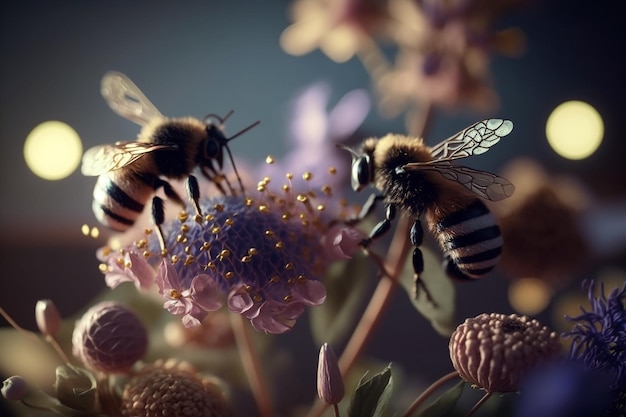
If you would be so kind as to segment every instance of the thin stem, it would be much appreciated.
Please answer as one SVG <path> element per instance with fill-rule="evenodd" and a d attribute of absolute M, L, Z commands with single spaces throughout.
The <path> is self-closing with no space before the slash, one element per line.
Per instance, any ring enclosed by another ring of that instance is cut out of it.
<path fill-rule="evenodd" d="M 335 404 L 333 404 L 334 417 L 340 417 L 340 415 L 338 405 L 336 402 Z"/>
<path fill-rule="evenodd" d="M 32 338 L 38 342 L 43 343 L 41 339 L 33 332 L 25 329 L 21 327 L 18 323 L 14 321 L 8 313 L 0 306 L 0 314 L 14 329 L 28 337 Z M 51 336 L 45 336 L 46 341 L 50 344 L 61 359 L 63 361 L 68 364 L 72 363 L 69 360 L 69 359 L 56 340 L 56 339 Z"/>
<path fill-rule="evenodd" d="M 243 368 L 246 374 L 261 417 L 273 417 L 274 415 L 270 398 L 262 373 L 261 366 L 258 355 L 253 346 L 249 330 L 247 324 L 242 316 L 237 314 L 230 314 L 231 318 L 231 322 Z"/>
<path fill-rule="evenodd" d="M 466 417 L 471 417 L 492 395 L 492 392 L 486 392 L 481 398 L 472 408 L 465 416 Z"/>
<path fill-rule="evenodd" d="M 453 371 L 437 380 L 426 389 L 408 408 L 402 417 L 408 417 L 416 410 L 436 391 L 440 388 L 446 383 L 458 377 L 458 371 Z"/>

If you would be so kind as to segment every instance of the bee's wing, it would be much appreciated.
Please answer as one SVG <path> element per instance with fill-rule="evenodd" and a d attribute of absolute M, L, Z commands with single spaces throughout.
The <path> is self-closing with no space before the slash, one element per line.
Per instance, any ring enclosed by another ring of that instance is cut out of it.
<path fill-rule="evenodd" d="M 402 171 L 411 172 L 427 170 L 433 170 L 439 173 L 445 178 L 458 183 L 478 195 L 488 200 L 497 201 L 510 197 L 513 193 L 515 189 L 514 185 L 504 178 L 489 172 L 478 170 L 463 166 L 452 165 L 449 161 L 431 161 L 422 163 L 411 163 L 404 165 L 401 169 Z"/>
<path fill-rule="evenodd" d="M 119 143 L 98 146 L 88 149 L 83 156 L 81 171 L 84 176 L 96 176 L 104 174 L 108 172 L 122 168 L 131 164 L 150 152 L 160 149 L 175 149 L 175 147 L 164 145 L 157 145 L 152 143 L 134 142 L 117 142 Z"/>
<path fill-rule="evenodd" d="M 104 76 L 101 82 L 101 93 L 105 100 L 112 110 L 121 116 L 142 126 L 154 119 L 164 117 L 159 111 L 146 97 L 136 85 L 126 76 L 120 72 L 108 71 Z"/>
<path fill-rule="evenodd" d="M 452 160 L 485 153 L 492 146 L 499 142 L 501 138 L 509 134 L 513 128 L 513 124 L 510 120 L 496 119 L 487 119 L 476 123 L 447 139 L 434 146 L 431 151 L 434 160 Z"/>

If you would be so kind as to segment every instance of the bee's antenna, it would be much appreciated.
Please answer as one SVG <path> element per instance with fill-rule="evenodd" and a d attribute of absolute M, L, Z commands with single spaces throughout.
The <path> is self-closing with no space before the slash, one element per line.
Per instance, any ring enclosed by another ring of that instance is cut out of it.
<path fill-rule="evenodd" d="M 246 132 L 256 126 L 260 124 L 260 121 L 257 121 L 255 122 L 243 129 L 225 140 L 230 141 L 235 138 Z"/>
<path fill-rule="evenodd" d="M 342 144 L 337 143 L 336 146 L 337 148 L 345 150 L 349 152 L 353 157 L 357 158 L 360 156 L 352 149 Z"/>

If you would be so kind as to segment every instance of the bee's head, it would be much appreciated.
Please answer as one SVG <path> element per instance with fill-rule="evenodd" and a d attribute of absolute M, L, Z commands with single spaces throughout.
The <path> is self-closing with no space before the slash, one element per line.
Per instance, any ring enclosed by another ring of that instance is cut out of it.
<path fill-rule="evenodd" d="M 373 167 L 371 155 L 368 153 L 358 153 L 351 149 L 342 145 L 337 145 L 337 146 L 350 152 L 352 156 L 351 177 L 351 185 L 354 191 L 360 191 L 370 184 L 373 179 Z"/>

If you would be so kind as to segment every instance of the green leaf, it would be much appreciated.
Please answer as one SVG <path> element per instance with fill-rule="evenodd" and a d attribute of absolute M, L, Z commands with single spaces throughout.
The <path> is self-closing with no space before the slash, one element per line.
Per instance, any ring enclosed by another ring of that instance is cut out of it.
<path fill-rule="evenodd" d="M 400 277 L 401 286 L 407 291 L 412 303 L 421 314 L 430 321 L 434 329 L 443 336 L 450 336 L 456 327 L 454 315 L 455 309 L 455 287 L 443 268 L 441 260 L 426 247 L 421 247 L 424 259 L 424 270 L 420 277 L 421 283 L 417 289 L 417 298 L 415 294 L 414 271 L 411 257 L 409 257 Z"/>
<path fill-rule="evenodd" d="M 365 376 L 361 379 L 353 397 L 347 417 L 381 417 L 386 415 L 389 401 L 392 391 L 392 380 L 390 367 L 388 365 L 384 370 L 367 381 L 363 381 Z"/>
<path fill-rule="evenodd" d="M 372 267 L 370 261 L 362 252 L 358 252 L 353 258 L 348 261 L 335 263 L 330 267 L 324 282 L 328 294 L 324 304 L 311 310 L 310 317 L 313 337 L 317 345 L 328 343 L 332 345 L 339 345 L 346 336 L 350 334 L 353 326 L 362 309 L 363 299 L 371 282 L 370 276 Z"/>
<path fill-rule="evenodd" d="M 422 409 L 418 410 L 418 414 L 413 414 L 413 417 L 445 417 L 451 415 L 452 412 L 456 404 L 462 393 L 464 387 L 466 383 L 461 381 L 453 387 L 449 389 L 442 394 L 434 401 Z"/>

